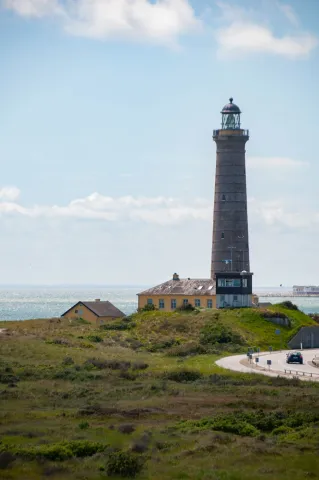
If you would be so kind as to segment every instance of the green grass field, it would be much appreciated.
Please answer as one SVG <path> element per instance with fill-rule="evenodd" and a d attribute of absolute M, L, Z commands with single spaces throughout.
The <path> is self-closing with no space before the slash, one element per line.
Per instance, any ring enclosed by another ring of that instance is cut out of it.
<path fill-rule="evenodd" d="M 277 326 L 263 318 L 258 310 L 253 309 L 175 313 L 146 312 L 134 315 L 124 321 L 114 323 L 111 329 L 98 329 L 81 321 L 38 320 L 19 322 L 1 322 L 0 327 L 7 329 L 0 337 L 0 479 L 34 480 L 48 478 L 54 480 L 120 478 L 131 477 L 156 480 L 170 479 L 239 480 L 257 479 L 295 480 L 319 477 L 319 384 L 225 371 L 215 365 L 214 361 L 224 355 L 248 351 L 246 347 L 281 348 L 301 326 L 316 324 L 313 320 L 300 312 L 273 306 L 272 310 L 286 315 L 290 320 L 290 327 L 281 327 L 281 337 L 275 334 Z"/>

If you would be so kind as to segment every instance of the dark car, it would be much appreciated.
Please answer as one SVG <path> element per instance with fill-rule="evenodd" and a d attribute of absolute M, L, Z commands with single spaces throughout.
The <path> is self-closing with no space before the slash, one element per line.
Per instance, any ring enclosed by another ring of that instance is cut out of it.
<path fill-rule="evenodd" d="M 303 357 L 301 353 L 299 352 L 292 352 L 288 354 L 287 353 L 287 357 L 286 361 L 288 364 L 291 363 L 296 363 L 303 364 Z"/>

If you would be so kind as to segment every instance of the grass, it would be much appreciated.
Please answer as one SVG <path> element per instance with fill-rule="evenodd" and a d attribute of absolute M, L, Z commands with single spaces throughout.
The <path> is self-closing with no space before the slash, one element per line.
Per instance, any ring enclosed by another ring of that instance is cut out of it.
<path fill-rule="evenodd" d="M 319 467 L 318 451 L 319 441 L 319 384 L 225 371 L 216 366 L 215 362 L 221 355 L 244 351 L 250 346 L 281 348 L 301 326 L 316 324 L 313 320 L 300 312 L 273 305 L 272 310 L 286 314 L 291 320 L 291 327 L 279 327 L 282 332 L 281 341 L 274 332 L 278 327 L 262 318 L 257 310 L 204 311 L 189 313 L 173 313 L 151 312 L 134 315 L 124 323 L 116 321 L 114 329 L 99 329 L 89 324 L 55 319 L 0 323 L 0 328 L 7 328 L 9 333 L 0 337 L 0 477 L 9 480 L 22 479 L 35 480 L 47 478 L 54 480 L 124 478 L 129 475 L 139 480 L 185 479 L 242 480 L 275 478 L 279 480 L 317 478 Z"/>

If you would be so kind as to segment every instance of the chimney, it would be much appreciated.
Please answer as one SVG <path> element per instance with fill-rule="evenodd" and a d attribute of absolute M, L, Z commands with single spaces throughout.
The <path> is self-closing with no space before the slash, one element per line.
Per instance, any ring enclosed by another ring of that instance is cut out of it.
<path fill-rule="evenodd" d="M 100 302 L 100 299 L 95 299 L 95 302 Z"/>
<path fill-rule="evenodd" d="M 173 276 L 173 280 L 175 281 L 179 281 L 180 279 L 179 280 L 179 275 L 176 273 L 174 273 Z"/>

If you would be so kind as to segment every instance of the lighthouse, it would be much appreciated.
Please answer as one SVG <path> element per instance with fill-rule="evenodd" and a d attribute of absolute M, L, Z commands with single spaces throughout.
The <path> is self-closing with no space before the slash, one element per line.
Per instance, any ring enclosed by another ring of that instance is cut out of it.
<path fill-rule="evenodd" d="M 222 119 L 221 128 L 213 131 L 213 139 L 216 144 L 216 162 L 213 231 L 211 266 L 211 277 L 216 283 L 216 298 L 217 306 L 250 306 L 252 291 L 252 273 L 250 273 L 249 242 L 248 225 L 245 150 L 246 143 L 249 139 L 249 131 L 241 128 L 241 110 L 230 97 L 229 103 L 225 105 L 221 112 Z"/>

